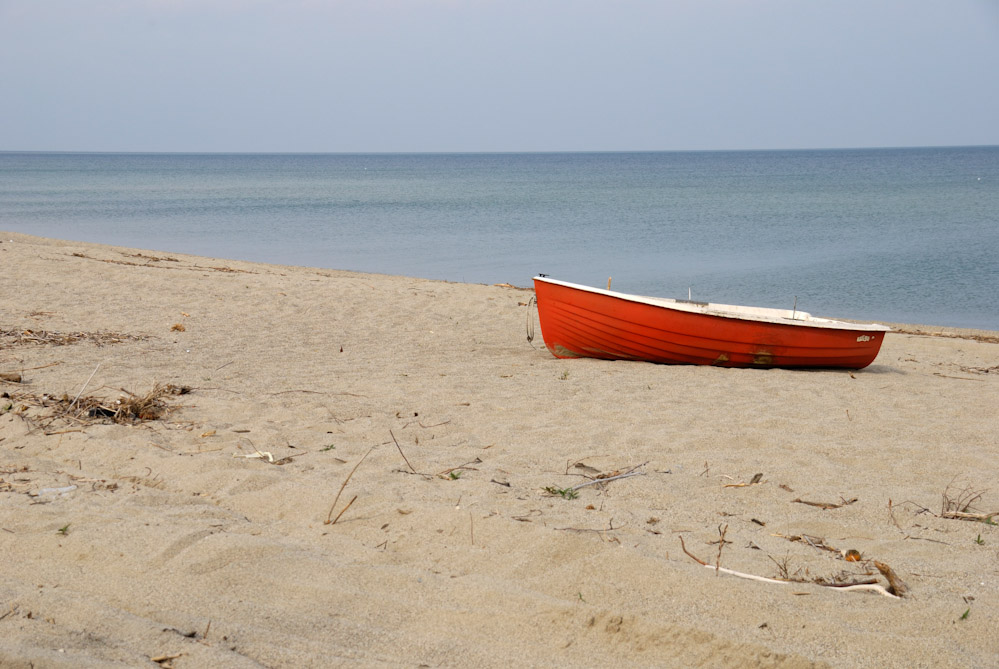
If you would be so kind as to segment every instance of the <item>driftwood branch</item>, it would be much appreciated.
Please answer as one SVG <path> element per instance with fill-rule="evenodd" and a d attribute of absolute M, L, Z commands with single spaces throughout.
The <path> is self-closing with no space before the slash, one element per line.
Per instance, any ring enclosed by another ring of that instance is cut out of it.
<path fill-rule="evenodd" d="M 740 572 L 715 565 L 705 564 L 704 567 L 720 572 L 746 579 L 762 582 L 777 584 L 788 585 L 793 582 L 768 578 L 746 573 Z"/>
<path fill-rule="evenodd" d="M 954 519 L 988 523 L 992 521 L 993 518 L 999 515 L 999 511 L 988 513 L 975 513 L 955 511 L 946 511 L 940 514 L 940 517 L 946 519 Z"/>
<path fill-rule="evenodd" d="M 844 585 L 829 584 L 814 582 L 815 585 L 842 591 L 871 591 L 891 598 L 898 599 L 907 591 L 907 587 L 888 566 L 875 561 L 875 565 L 889 581 L 889 590 L 880 585 L 868 583 Z M 681 535 L 679 537 L 684 553 L 706 568 L 738 577 L 759 582 L 786 585 L 798 582 L 789 580 L 774 579 L 746 573 L 707 563 L 688 551 Z"/>
<path fill-rule="evenodd" d="M 884 563 L 878 561 L 874 561 L 874 565 L 879 571 L 885 577 L 889 584 L 888 592 L 892 595 L 898 597 L 904 597 L 908 592 L 908 585 L 893 571 L 891 567 Z"/>

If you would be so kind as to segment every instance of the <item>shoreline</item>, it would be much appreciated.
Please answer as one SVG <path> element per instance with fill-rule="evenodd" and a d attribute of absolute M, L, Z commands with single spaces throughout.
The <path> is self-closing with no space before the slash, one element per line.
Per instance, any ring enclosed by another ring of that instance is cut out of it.
<path fill-rule="evenodd" d="M 0 230 L 0 244 L 20 239 L 40 244 L 54 244 L 75 245 L 87 247 L 123 249 L 155 258 L 182 256 L 189 258 L 198 258 L 219 263 L 237 263 L 320 272 L 347 273 L 362 276 L 385 276 L 407 279 L 463 285 L 491 285 L 532 292 L 533 285 L 517 285 L 506 282 L 502 283 L 469 283 L 458 281 L 334 268 L 325 268 L 302 265 L 289 265 L 236 258 L 224 258 L 161 250 L 57 238 Z M 999 340 L 999 329 L 964 327 L 926 323 L 897 322 L 885 320 L 862 320 L 819 313 L 816 316 L 854 323 L 878 323 L 889 326 L 895 332 L 924 335 L 979 339 L 986 341 Z"/>
<path fill-rule="evenodd" d="M 0 665 L 99 666 L 157 661 L 162 666 L 543 666 L 553 662 L 645 666 L 887 667 L 989 665 L 999 652 L 999 525 L 947 516 L 948 499 L 969 513 L 999 512 L 999 416 L 999 333 L 909 325 L 888 335 L 874 364 L 856 372 L 730 369 L 555 358 L 526 336 L 528 289 L 244 262 L 7 234 L 0 245 L 6 289 L 0 297 L 0 372 L 18 371 L 21 381 L 0 384 L 0 551 Z M 908 587 L 900 599 L 818 583 L 871 581 L 892 588 L 875 563 L 887 565 Z M 115 423 L 109 413 L 151 396 L 147 407 Z M 754 582 L 696 562 L 780 582 Z"/>

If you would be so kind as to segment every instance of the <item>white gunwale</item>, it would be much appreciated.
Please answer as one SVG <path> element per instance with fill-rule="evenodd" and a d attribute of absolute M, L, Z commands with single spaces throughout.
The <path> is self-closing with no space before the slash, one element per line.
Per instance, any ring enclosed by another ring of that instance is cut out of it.
<path fill-rule="evenodd" d="M 803 311 L 711 303 L 690 302 L 668 298 L 643 296 L 623 293 L 566 282 L 539 275 L 533 279 L 578 290 L 651 306 L 715 317 L 754 321 L 792 326 L 875 332 L 889 332 L 891 328 L 882 324 L 870 323 L 852 323 L 817 317 Z"/>

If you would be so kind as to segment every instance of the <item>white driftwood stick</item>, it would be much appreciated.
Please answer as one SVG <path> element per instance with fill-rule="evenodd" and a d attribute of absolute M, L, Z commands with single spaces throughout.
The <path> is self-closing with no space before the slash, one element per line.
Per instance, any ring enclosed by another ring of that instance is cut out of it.
<path fill-rule="evenodd" d="M 901 599 L 897 596 L 887 591 L 883 586 L 876 584 L 856 584 L 858 585 L 842 586 L 822 586 L 833 590 L 844 591 L 872 591 L 887 597 L 894 599 Z"/>
<path fill-rule="evenodd" d="M 768 578 L 736 571 L 730 569 L 709 564 L 705 564 L 704 567 L 742 578 L 761 582 L 788 585 L 798 582 L 792 581 L 786 581 Z M 840 591 L 871 591 L 893 599 L 900 599 L 897 596 L 892 594 L 880 585 L 876 584 L 858 584 L 847 586 L 820 586 L 829 589 Z"/>
<path fill-rule="evenodd" d="M 763 577 L 736 571 L 730 569 L 709 564 L 702 565 L 706 568 L 718 571 L 735 576 L 751 580 L 769 583 L 788 585 L 792 583 L 791 581 L 785 581 Z"/>

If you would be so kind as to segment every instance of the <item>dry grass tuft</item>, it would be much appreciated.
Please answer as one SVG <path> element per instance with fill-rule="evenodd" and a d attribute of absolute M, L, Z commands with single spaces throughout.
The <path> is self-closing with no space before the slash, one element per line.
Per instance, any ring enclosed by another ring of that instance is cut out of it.
<path fill-rule="evenodd" d="M 959 488 L 956 477 L 945 489 L 942 495 L 941 512 L 939 517 L 943 518 L 982 522 L 994 524 L 993 518 L 999 515 L 999 510 L 990 512 L 982 512 L 975 506 L 981 502 L 987 490 L 977 489 L 967 484 Z"/>
<path fill-rule="evenodd" d="M 132 425 L 148 421 L 162 420 L 177 408 L 166 401 L 171 397 L 191 393 L 191 387 L 156 383 L 149 392 L 140 395 L 121 388 L 124 394 L 113 400 L 90 395 L 71 398 L 66 394 L 58 397 L 46 394 L 21 393 L 3 394 L 11 400 L 9 408 L 33 425 L 48 433 L 54 425 L 69 425 L 80 427 L 96 424 L 123 424 Z M 40 410 L 32 414 L 31 409 Z"/>
<path fill-rule="evenodd" d="M 0 349 L 18 346 L 34 345 L 43 346 L 61 346 L 73 344 L 80 342 L 89 342 L 99 346 L 122 343 L 126 341 L 142 341 L 150 338 L 145 335 L 135 335 L 105 331 L 64 333 L 41 330 L 19 329 L 15 330 L 0 330 Z"/>
<path fill-rule="evenodd" d="M 973 506 L 982 499 L 986 491 L 974 489 L 969 485 L 960 488 L 956 478 L 948 484 L 942 494 L 941 511 L 941 516 L 945 517 L 949 513 L 970 513 L 976 510 Z"/>

